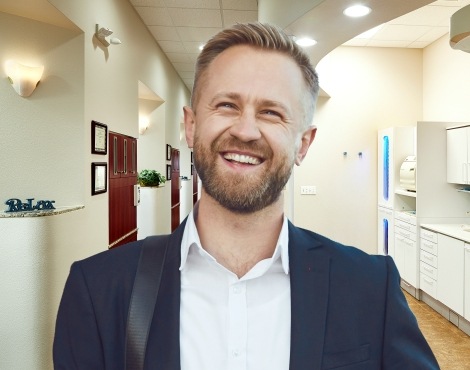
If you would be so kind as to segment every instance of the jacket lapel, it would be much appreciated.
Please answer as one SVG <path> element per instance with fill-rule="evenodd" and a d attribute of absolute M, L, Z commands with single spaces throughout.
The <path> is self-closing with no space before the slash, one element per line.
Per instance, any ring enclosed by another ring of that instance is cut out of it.
<path fill-rule="evenodd" d="M 291 337 L 290 370 L 309 369 L 321 369 L 327 314 L 329 290 L 329 278 L 330 258 L 322 249 L 322 243 L 312 238 L 310 234 L 299 229 L 289 223 L 289 256 L 291 287 Z"/>

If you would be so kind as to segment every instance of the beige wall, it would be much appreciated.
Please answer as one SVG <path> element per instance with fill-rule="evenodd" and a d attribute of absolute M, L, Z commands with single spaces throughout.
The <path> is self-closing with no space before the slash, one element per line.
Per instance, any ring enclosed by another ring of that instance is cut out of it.
<path fill-rule="evenodd" d="M 56 206 L 85 205 L 83 210 L 51 217 L 16 219 L 0 219 L 0 282 L 0 296 L 5 298 L 0 305 L 0 369 L 52 369 L 51 354 L 53 329 L 58 304 L 71 262 L 108 249 L 108 194 L 90 196 L 90 163 L 96 161 L 107 161 L 107 156 L 92 155 L 90 149 L 90 122 L 95 119 L 108 125 L 108 129 L 138 138 L 138 80 L 142 82 L 164 100 L 164 137 L 155 146 L 166 142 L 176 148 L 180 147 L 180 124 L 183 106 L 190 100 L 188 91 L 127 0 L 76 1 L 70 0 L 50 0 L 52 4 L 84 32 L 71 31 L 0 12 L 0 76 L 0 157 L 2 172 L 0 179 L 1 203 L 12 197 L 56 200 Z M 10 58 L 21 60 L 29 58 L 45 65 L 44 79 L 30 98 L 20 98 L 8 84 L 3 71 L 3 62 Z M 96 22 L 112 29 L 123 44 L 105 49 L 100 47 L 93 38 Z M 164 146 L 158 150 L 162 157 L 155 161 L 157 168 L 164 161 Z M 154 154 L 139 150 L 141 159 Z"/>
<path fill-rule="evenodd" d="M 57 205 L 82 204 L 84 199 L 83 185 L 75 179 L 83 174 L 83 163 L 84 159 L 83 112 L 84 96 L 83 35 L 64 29 L 0 12 L 0 32 L 2 36 L 0 50 L 1 77 L 0 82 L 0 139 L 0 167 L 2 171 L 0 178 L 0 191 L 2 203 L 12 197 L 20 198 L 33 197 L 40 199 L 56 200 Z M 10 59 L 33 65 L 45 65 L 43 77 L 35 92 L 28 98 L 19 97 L 10 85 L 3 69 L 4 62 Z"/>
<path fill-rule="evenodd" d="M 377 130 L 383 128 L 396 125 L 413 125 L 422 118 L 422 51 L 416 49 L 369 48 L 339 47 L 323 59 L 317 67 L 321 86 L 332 97 L 319 99 L 314 123 L 318 128 L 316 138 L 303 164 L 295 170 L 295 203 L 294 208 L 295 224 L 318 232 L 341 242 L 354 245 L 370 253 L 375 253 L 377 246 L 377 206 Z M 316 185 L 317 195 L 300 195 L 300 185 Z M 362 158 L 357 154 L 362 151 Z"/>
<path fill-rule="evenodd" d="M 423 120 L 431 121 L 470 122 L 470 106 L 469 102 L 470 92 L 470 54 L 462 51 L 453 50 L 449 45 L 448 36 L 444 36 L 424 50 L 423 77 L 424 84 L 423 95 Z"/>

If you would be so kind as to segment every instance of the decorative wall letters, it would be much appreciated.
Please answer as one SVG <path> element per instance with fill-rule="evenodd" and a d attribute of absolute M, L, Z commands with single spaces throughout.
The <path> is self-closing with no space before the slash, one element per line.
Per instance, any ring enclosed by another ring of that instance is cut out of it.
<path fill-rule="evenodd" d="M 34 198 L 29 198 L 25 204 L 19 199 L 15 198 L 11 198 L 4 203 L 10 208 L 5 212 L 12 212 L 31 211 L 52 210 L 56 208 L 52 205 L 56 201 L 45 200 L 41 200 L 37 201 L 35 205 L 33 205 Z"/>

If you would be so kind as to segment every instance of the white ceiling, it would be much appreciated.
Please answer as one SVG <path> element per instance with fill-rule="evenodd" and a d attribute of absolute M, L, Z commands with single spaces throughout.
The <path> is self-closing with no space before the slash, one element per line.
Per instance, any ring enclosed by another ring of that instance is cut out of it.
<path fill-rule="evenodd" d="M 376 33 L 370 37 L 356 37 L 343 45 L 354 46 L 387 47 L 410 48 L 423 48 L 445 35 L 449 32 L 449 20 L 452 14 L 462 7 L 470 4 L 470 0 L 440 0 L 392 20 L 379 27 Z"/>
<path fill-rule="evenodd" d="M 321 2 L 311 10 L 284 28 L 288 33 L 299 37 L 308 35 L 318 40 L 322 30 L 333 29 L 325 38 L 331 39 L 327 47 L 319 42 L 316 46 L 310 47 L 309 54 L 315 64 L 330 51 L 341 44 L 351 46 L 413 48 L 423 48 L 448 33 L 450 16 L 462 7 L 470 4 L 470 0 L 442 0 L 433 2 L 424 0 L 368 0 L 361 2 L 372 7 L 372 13 L 363 19 L 350 19 L 342 16 L 341 12 L 347 4 L 355 2 L 350 0 L 326 0 Z M 194 70 L 194 65 L 201 45 L 218 31 L 233 24 L 258 20 L 258 0 L 129 0 L 147 27 L 169 59 L 187 86 L 191 89 Z M 373 36 L 366 37 L 357 35 L 377 25 L 382 25 Z M 328 40 L 321 40 L 324 44 Z"/>
<path fill-rule="evenodd" d="M 134 8 L 169 59 L 187 86 L 191 90 L 195 62 L 199 52 L 198 47 L 203 44 L 213 35 L 224 28 L 239 22 L 256 21 L 268 12 L 291 35 L 300 37 L 308 35 L 316 39 L 318 44 L 306 50 L 315 65 L 329 52 L 340 45 L 378 47 L 423 48 L 448 33 L 450 16 L 462 7 L 470 4 L 469 0 L 360 0 L 373 9 L 370 15 L 360 19 L 345 18 L 341 11 L 348 5 L 358 0 L 170 0 L 128 0 Z M 0 0 L 0 12 L 5 12 L 72 29 L 79 30 L 76 26 L 46 0 Z M 354 37 L 378 25 L 383 25 L 371 38 Z M 295 12 L 299 9 L 303 9 L 301 14 Z"/>

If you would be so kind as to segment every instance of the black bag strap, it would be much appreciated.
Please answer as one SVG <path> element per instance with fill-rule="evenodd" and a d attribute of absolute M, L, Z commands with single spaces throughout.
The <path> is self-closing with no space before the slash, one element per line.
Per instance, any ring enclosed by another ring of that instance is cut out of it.
<path fill-rule="evenodd" d="M 149 236 L 144 240 L 139 260 L 131 297 L 127 323 L 126 336 L 126 370 L 143 370 L 148 336 L 158 294 L 166 253 L 169 235 Z"/>

